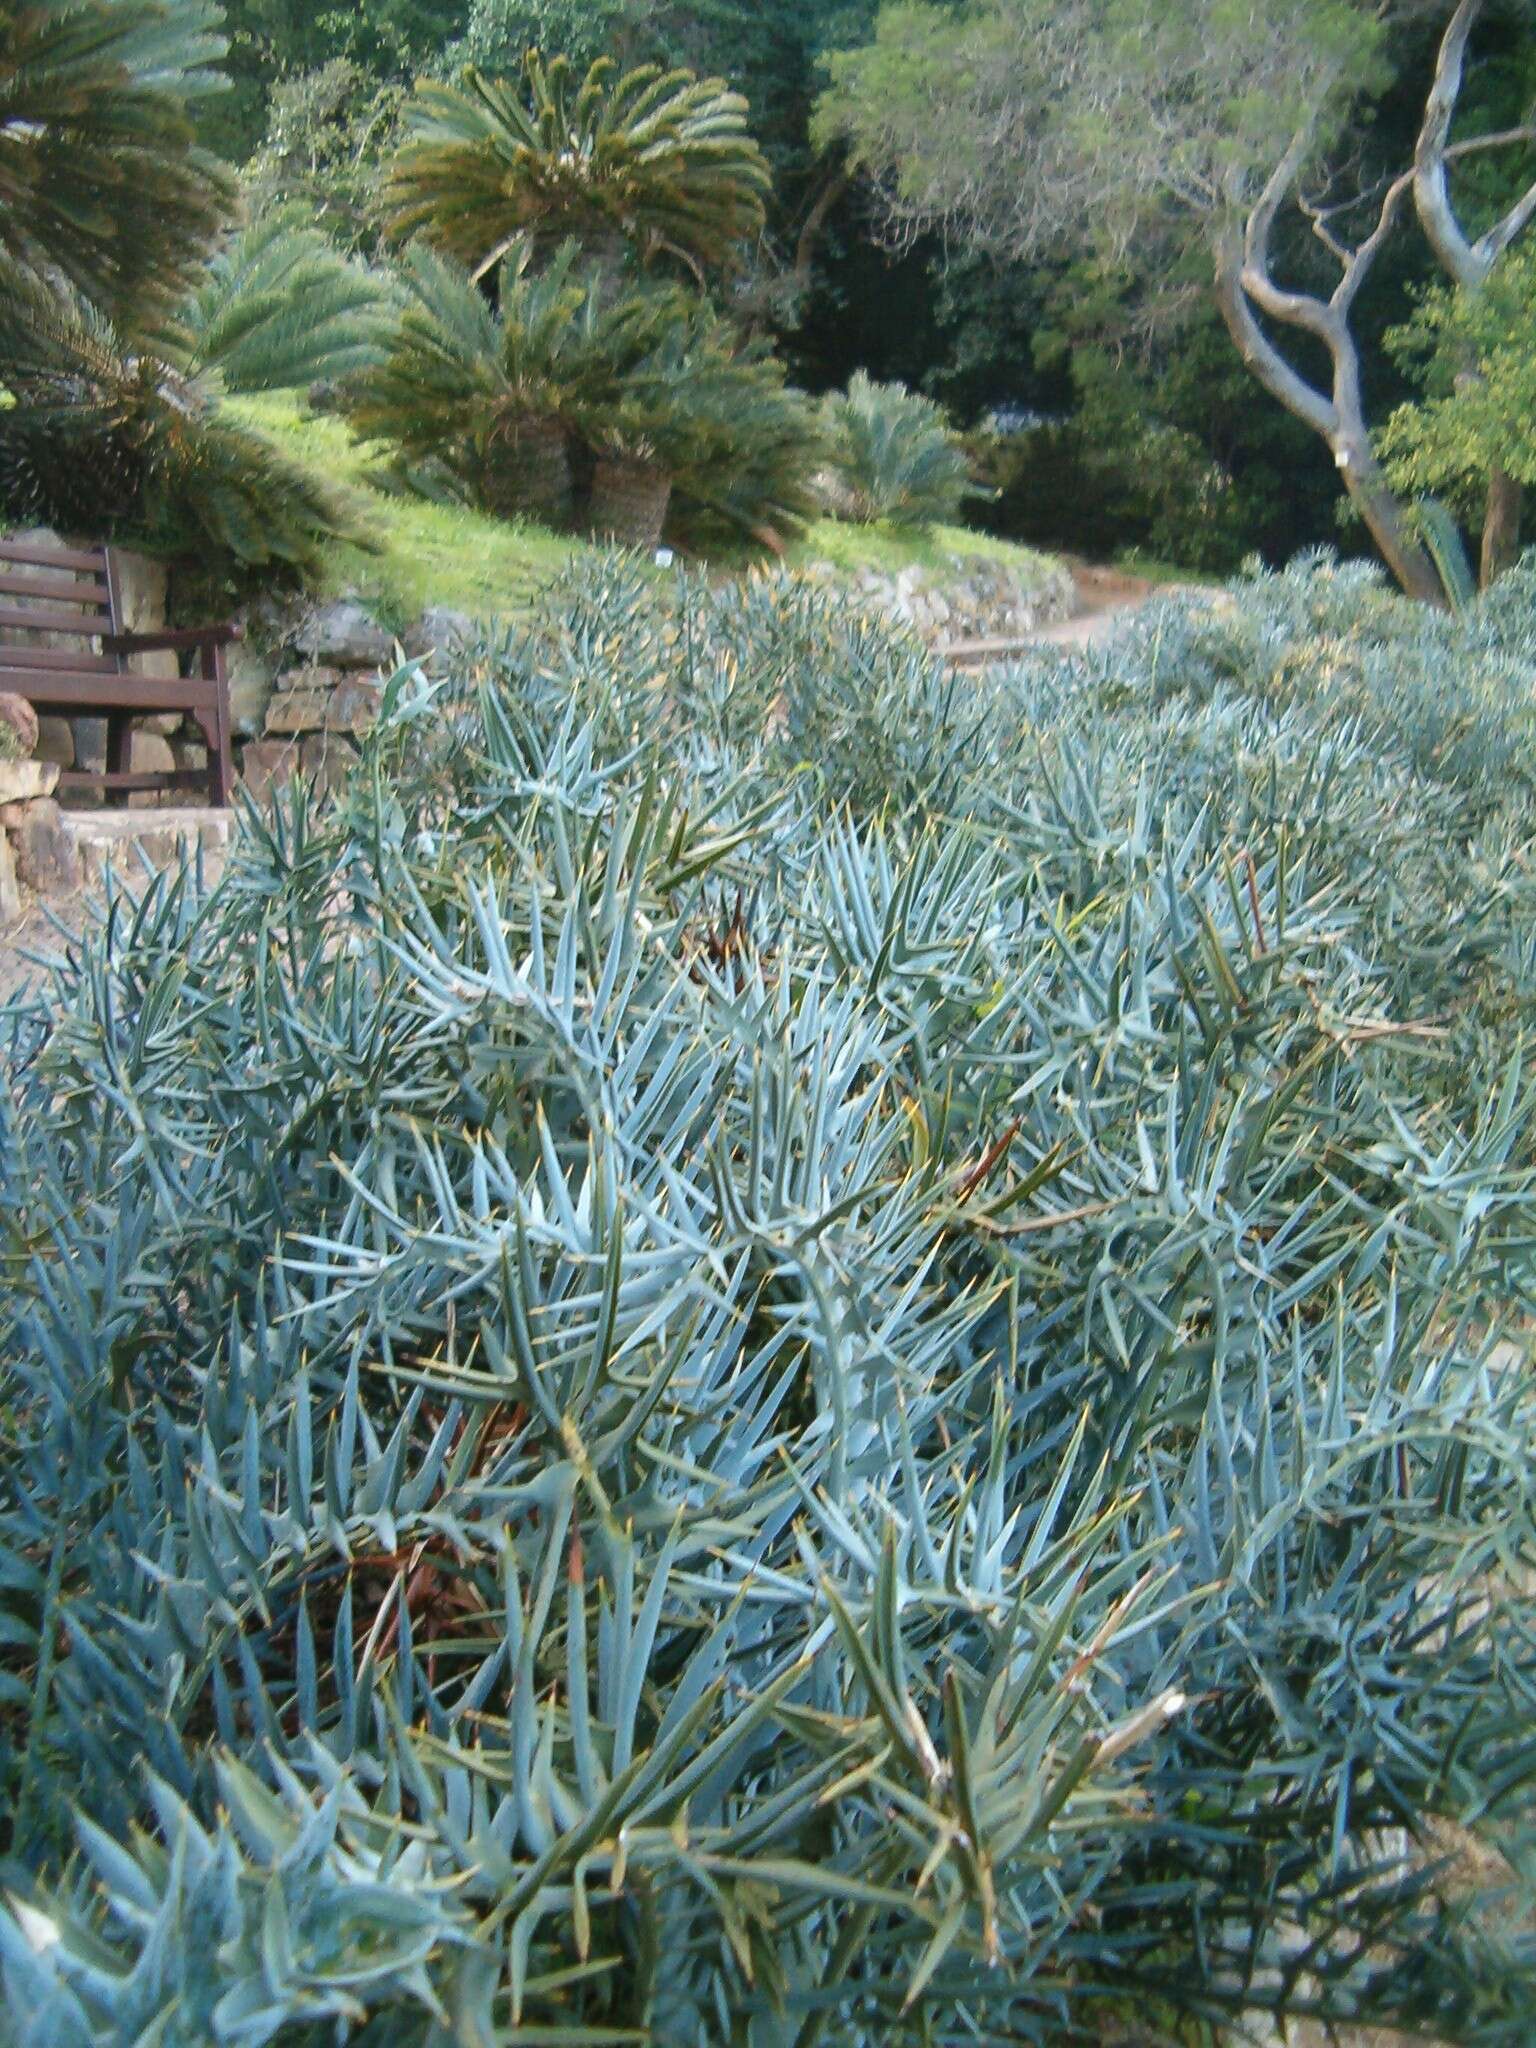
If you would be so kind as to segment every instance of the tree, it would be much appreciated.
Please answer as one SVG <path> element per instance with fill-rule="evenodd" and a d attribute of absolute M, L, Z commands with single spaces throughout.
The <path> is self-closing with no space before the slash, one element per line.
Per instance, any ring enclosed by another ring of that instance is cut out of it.
<path fill-rule="evenodd" d="M 1453 191 L 1451 173 L 1454 160 L 1478 150 L 1536 144 L 1536 126 L 1530 121 L 1456 145 L 1450 139 L 1464 83 L 1471 36 L 1485 10 L 1485 0 L 1459 0 L 1443 38 L 1414 163 L 1413 188 L 1418 215 L 1437 258 L 1466 300 L 1487 288 L 1513 244 L 1536 215 L 1536 178 L 1475 237 L 1468 231 Z M 1479 441 L 1487 487 L 1481 554 L 1481 579 L 1486 588 L 1518 554 L 1522 485 L 1536 480 L 1526 467 L 1523 473 L 1501 444 L 1500 421 L 1506 438 L 1521 435 L 1525 415 L 1507 405 L 1508 390 L 1501 405 L 1497 400 L 1478 415 Z M 1474 330 L 1480 326 L 1475 308 L 1464 305 L 1463 315 Z M 1468 335 L 1469 344 L 1496 343 L 1494 334 Z M 1509 368 L 1508 347 L 1500 347 L 1501 367 Z M 1475 399 L 1458 409 L 1462 414 L 1477 410 Z M 1507 300 L 1493 314 L 1495 328 Z"/>
<path fill-rule="evenodd" d="M 1403 490 L 1444 495 L 1462 517 L 1485 511 L 1482 580 L 1486 587 L 1501 570 L 1518 524 L 1518 498 L 1523 488 L 1536 484 L 1536 249 L 1521 249 L 1496 266 L 1480 287 L 1441 288 L 1428 296 L 1413 319 L 1389 339 L 1406 359 L 1422 363 L 1426 392 L 1421 402 L 1397 408 L 1379 439 L 1389 474 Z"/>
<path fill-rule="evenodd" d="M 350 510 L 327 486 L 219 404 L 226 394 L 293 388 L 354 370 L 377 355 L 383 336 L 380 285 L 340 256 L 313 230 L 279 215 L 251 227 L 213 260 L 192 292 L 149 333 L 118 327 L 83 294 L 51 277 L 25 277 L 0 305 L 0 515 L 84 533 L 127 537 L 159 554 L 214 553 L 233 563 L 305 570 L 315 566 L 323 543 L 338 535 L 361 540 Z"/>
<path fill-rule="evenodd" d="M 200 0 L 42 0 L 0 12 L 0 297 L 22 291 L 26 277 L 56 275 L 86 294 L 110 319 L 130 321 L 179 295 L 223 223 L 233 190 L 229 174 L 195 144 L 194 112 L 226 83 L 217 67 L 225 49 L 219 7 Z"/>
<path fill-rule="evenodd" d="M 1429 194 L 1458 157 L 1522 140 L 1526 130 L 1452 144 L 1449 125 L 1461 79 L 1453 61 L 1481 10 L 1480 0 L 1463 0 L 1445 25 L 1429 90 L 1416 165 L 1377 162 L 1364 114 L 1397 75 L 1400 36 L 1425 9 L 1413 0 L 1283 0 L 1259 13 L 1226 0 L 1195 0 L 1175 11 L 1150 0 L 972 0 L 957 11 L 919 4 L 886 7 L 871 45 L 836 58 L 820 129 L 846 136 L 857 163 L 880 178 L 892 219 L 905 227 L 939 224 L 1003 256 L 1026 257 L 1075 237 L 1114 263 L 1134 254 L 1142 273 L 1160 276 L 1167 298 L 1211 288 L 1232 340 L 1258 381 L 1326 442 L 1351 500 L 1401 584 L 1417 597 L 1439 600 L 1439 576 L 1372 450 L 1354 317 L 1359 298 L 1413 191 Z M 1281 226 L 1310 228 L 1309 258 L 1292 256 Z M 1511 236 L 1525 223 L 1519 208 L 1508 218 Z"/>
<path fill-rule="evenodd" d="M 744 243 L 762 229 L 771 174 L 746 125 L 747 103 L 722 81 L 644 65 L 620 77 L 612 60 L 599 59 L 580 80 L 563 57 L 546 63 L 533 51 L 526 59 L 523 94 L 513 83 L 467 70 L 456 84 L 425 83 L 406 115 L 406 137 L 386 185 L 386 209 L 397 234 L 421 233 L 463 262 L 485 269 L 522 236 L 622 241 L 647 264 L 664 255 L 682 264 L 701 283 L 707 271 L 733 268 Z"/>

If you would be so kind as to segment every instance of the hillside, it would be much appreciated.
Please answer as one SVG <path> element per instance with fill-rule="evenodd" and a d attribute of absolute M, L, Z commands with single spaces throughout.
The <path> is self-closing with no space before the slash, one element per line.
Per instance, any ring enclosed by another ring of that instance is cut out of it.
<path fill-rule="evenodd" d="M 356 593 L 385 621 L 399 625 L 435 606 L 479 615 L 523 609 L 555 572 L 596 550 L 587 542 L 528 523 L 495 520 L 474 512 L 393 495 L 370 481 L 370 459 L 339 420 L 311 414 L 289 396 L 228 401 L 234 413 L 278 440 L 287 454 L 341 486 L 357 500 L 367 528 L 377 536 L 377 552 L 336 544 L 328 553 L 323 578 L 324 594 Z M 970 529 L 942 526 L 923 534 L 821 520 L 788 553 L 791 567 L 825 563 L 852 579 L 865 570 L 891 579 L 908 569 L 931 571 L 954 559 L 1002 564 L 1024 586 L 1047 582 L 1055 568 L 1051 557 Z"/>

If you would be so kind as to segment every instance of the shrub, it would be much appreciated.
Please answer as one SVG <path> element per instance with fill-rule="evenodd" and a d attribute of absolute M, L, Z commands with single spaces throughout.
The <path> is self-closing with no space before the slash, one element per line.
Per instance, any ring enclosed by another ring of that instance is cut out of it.
<path fill-rule="evenodd" d="M 747 342 L 705 299 L 678 288 L 634 285 L 618 292 L 570 241 L 542 268 L 525 242 L 504 263 L 494 309 L 467 274 L 423 245 L 412 245 L 401 266 L 406 307 L 384 362 L 350 382 L 342 399 L 358 434 L 396 450 L 405 482 L 430 494 L 446 490 L 495 515 L 529 514 L 556 526 L 573 523 L 581 509 L 577 473 L 596 464 L 634 473 L 643 514 L 660 517 L 675 494 L 677 515 L 692 531 L 786 538 L 814 508 L 810 482 L 821 444 L 808 402 L 786 388 L 783 370 L 764 344 Z"/>
<path fill-rule="evenodd" d="M 855 521 L 917 527 L 955 521 L 966 497 L 975 494 L 964 450 L 936 404 L 898 384 L 877 384 L 861 371 L 854 374 L 846 393 L 825 400 L 830 468 L 839 488 L 834 496 L 834 509 Z"/>
<path fill-rule="evenodd" d="M 1532 646 L 1501 612 L 1438 620 L 1326 565 L 1251 585 L 1224 612 L 1160 606 L 1121 656 L 960 681 L 909 641 L 787 578 L 653 588 L 622 563 L 568 581 L 534 630 L 490 635 L 435 698 L 406 671 L 339 807 L 248 816 L 218 888 L 160 877 L 76 946 L 49 986 L 1 1013 L 0 1782 L 12 1903 L 0 1917 L 8 2011 L 69 2042 L 389 2042 L 1063 2042 L 1127 2004 L 1152 2022 L 1302 2011 L 1505 2048 L 1527 2039 L 1536 1952 L 1491 1909 L 1531 1905 L 1519 1874 L 1536 1767 L 1536 1664 L 1520 1585 L 1531 1567 L 1533 1098 L 1518 1046 L 1533 1022 Z M 1510 1898 L 1470 1895 L 1432 1851 L 1444 1821 L 1469 1824 L 1510 1870 Z"/>
<path fill-rule="evenodd" d="M 693 279 L 739 266 L 742 246 L 762 231 L 771 174 L 746 126 L 747 102 L 720 80 L 648 65 L 622 73 L 611 58 L 600 57 L 580 76 L 564 56 L 546 60 L 531 50 L 519 80 L 489 77 L 470 67 L 455 82 L 425 81 L 405 111 L 403 139 L 385 188 L 385 214 L 398 235 L 422 237 L 474 268 L 522 235 L 557 242 L 574 236 L 606 253 L 616 242 L 644 265 L 679 262 Z"/>

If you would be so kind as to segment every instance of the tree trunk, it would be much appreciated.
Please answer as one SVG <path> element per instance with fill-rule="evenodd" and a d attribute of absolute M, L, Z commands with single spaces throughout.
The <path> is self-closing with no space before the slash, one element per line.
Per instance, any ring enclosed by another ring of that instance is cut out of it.
<path fill-rule="evenodd" d="M 1385 563 L 1407 595 L 1438 608 L 1446 607 L 1446 594 L 1430 554 L 1411 534 L 1403 505 L 1390 488 L 1372 452 L 1362 428 L 1355 434 L 1345 432 L 1331 438 L 1335 461 L 1347 494 L 1367 527 Z"/>
<path fill-rule="evenodd" d="M 672 484 L 670 473 L 654 464 L 617 456 L 599 456 L 593 476 L 588 522 L 593 534 L 629 547 L 653 549 L 660 545 L 670 499 Z"/>
<path fill-rule="evenodd" d="M 1515 562 L 1519 554 L 1523 491 L 1522 485 L 1501 469 L 1495 469 L 1490 476 L 1481 548 L 1480 587 L 1486 591 Z"/>
<path fill-rule="evenodd" d="M 485 466 L 484 492 L 487 509 L 497 518 L 530 517 L 556 529 L 569 523 L 572 497 L 571 465 L 566 429 L 556 418 L 523 413 L 500 422 L 492 436 Z"/>
<path fill-rule="evenodd" d="M 1249 296 L 1248 256 L 1240 240 L 1228 239 L 1219 247 L 1215 282 L 1217 301 L 1233 341 L 1255 377 L 1287 410 L 1322 437 L 1331 449 L 1344 489 L 1369 530 L 1386 564 L 1409 597 L 1443 608 L 1447 598 L 1428 552 L 1412 537 L 1403 505 L 1391 489 L 1372 451 L 1362 408 L 1358 356 L 1345 319 L 1320 303 L 1272 293 L 1271 317 L 1283 318 L 1313 334 L 1328 350 L 1333 370 L 1332 394 L 1314 387 L 1289 364 L 1261 325 Z M 1267 285 L 1267 272 L 1258 281 Z"/>

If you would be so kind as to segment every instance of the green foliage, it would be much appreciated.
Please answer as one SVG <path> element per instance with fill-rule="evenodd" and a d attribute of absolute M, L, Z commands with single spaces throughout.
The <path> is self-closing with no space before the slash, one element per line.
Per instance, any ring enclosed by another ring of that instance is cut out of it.
<path fill-rule="evenodd" d="M 533 510 L 553 519 L 568 511 L 570 486 L 565 445 L 581 394 L 601 367 L 614 319 L 604 320 L 594 279 L 580 264 L 577 245 L 568 242 L 545 269 L 534 269 L 526 243 L 503 263 L 495 306 L 459 266 L 419 242 L 406 249 L 399 272 L 406 303 L 381 363 L 354 380 L 343 400 L 358 436 L 388 445 L 423 485 L 446 479 L 466 501 L 506 517 Z"/>
<path fill-rule="evenodd" d="M 371 250 L 377 239 L 376 200 L 384 165 L 397 143 L 399 119 L 408 95 L 405 87 L 394 81 L 381 82 L 353 60 L 334 58 L 323 65 L 280 78 L 272 89 L 264 137 L 240 174 L 248 212 L 256 220 L 290 206 L 303 206 L 310 220 L 342 247 Z"/>
<path fill-rule="evenodd" d="M 531 49 L 561 54 L 580 69 L 611 53 L 616 39 L 646 9 L 645 0 L 471 0 L 465 35 L 448 53 L 451 64 L 467 64 L 493 75 L 516 74 Z"/>
<path fill-rule="evenodd" d="M 390 296 L 384 279 L 340 255 L 326 237 L 308 224 L 307 209 L 294 206 L 266 211 L 214 258 L 180 318 L 182 367 L 215 373 L 223 390 L 242 393 L 302 388 L 314 382 L 339 380 L 380 360 L 389 330 Z"/>
<path fill-rule="evenodd" d="M 1411 320 L 1388 336 L 1393 352 L 1421 379 L 1425 396 L 1396 410 L 1381 433 L 1380 446 L 1388 468 L 1400 488 L 1417 493 L 1443 492 L 1459 510 L 1481 513 L 1480 499 L 1492 470 L 1501 469 L 1521 483 L 1536 484 L 1536 247 L 1508 252 L 1477 291 L 1436 289 L 1425 295 Z"/>
<path fill-rule="evenodd" d="M 226 170 L 194 146 L 193 115 L 204 98 L 222 89 L 220 8 L 203 0 L 40 0 L 40 4 L 8 6 L 0 17 L 0 295 L 9 295 L 26 277 L 59 274 L 113 319 L 130 325 L 175 297 L 188 281 L 226 213 L 232 184 Z"/>
<path fill-rule="evenodd" d="M 695 277 L 734 266 L 743 243 L 762 229 L 769 171 L 746 126 L 746 102 L 719 80 L 647 65 L 620 75 L 611 60 L 599 59 L 580 79 L 564 57 L 544 62 L 535 51 L 527 58 L 521 87 L 468 69 L 456 84 L 425 82 L 406 113 L 406 137 L 391 169 L 384 199 L 388 216 L 399 235 L 423 234 L 470 266 L 480 265 L 520 236 L 581 237 L 605 246 L 616 238 L 647 265 L 660 259 L 682 263 Z"/>
<path fill-rule="evenodd" d="M 768 2044 L 1062 2042 L 1130 2000 L 1148 2019 L 1288 2011 L 1523 2048 L 1536 1956 L 1428 1857 L 1437 1821 L 1473 1825 L 1527 1907 L 1536 1681 L 1523 1589 L 1533 1562 L 1533 1093 L 1521 1047 L 1536 1001 L 1529 821 L 1536 752 L 1532 578 L 1457 624 L 1326 567 L 1256 584 L 1223 610 L 1159 609 L 1113 658 L 960 681 L 915 646 L 792 581 L 654 583 L 607 564 L 555 595 L 537 631 L 489 636 L 436 696 L 408 669 L 340 806 L 250 815 L 211 894 L 188 873 L 150 880 L 1 1022 L 0 1786 L 11 1851 L 0 1944 L 8 2011 L 70 2048 L 222 2042 Z"/>
<path fill-rule="evenodd" d="M 977 495 L 964 449 L 936 403 L 899 385 L 879 384 L 860 371 L 851 378 L 846 394 L 830 396 L 824 403 L 830 468 L 840 488 L 836 510 L 862 522 L 918 527 L 955 521 L 966 497 Z"/>
<path fill-rule="evenodd" d="M 256 231 L 238 244 L 154 346 L 121 333 L 85 299 L 53 283 L 33 283 L 0 306 L 0 375 L 9 401 L 0 411 L 0 519 L 52 526 L 65 533 L 126 538 L 153 552 L 308 574 L 327 541 L 356 532 L 351 511 L 334 490 L 220 407 L 221 367 L 227 363 L 231 383 L 265 388 L 286 373 L 308 377 L 356 361 L 362 329 L 349 284 L 337 286 L 339 259 L 315 256 L 309 236 Z M 312 290 L 319 306 L 313 334 L 299 332 L 279 286 L 285 270 L 293 287 Z"/>
<path fill-rule="evenodd" d="M 814 508 L 809 483 L 821 447 L 812 410 L 786 383 L 766 344 L 748 344 L 708 303 L 677 288 L 632 289 L 614 297 L 600 268 L 584 265 L 572 241 L 539 269 L 526 242 L 503 263 L 495 306 L 461 269 L 422 244 L 412 244 L 401 265 L 408 303 L 384 362 L 353 381 L 343 399 L 357 434 L 396 451 L 406 483 L 430 493 L 446 488 L 462 501 L 503 516 L 526 514 L 558 524 L 575 516 L 571 445 L 656 466 L 673 478 L 681 521 L 693 533 L 788 539 Z"/>

